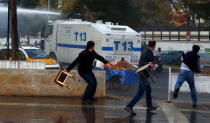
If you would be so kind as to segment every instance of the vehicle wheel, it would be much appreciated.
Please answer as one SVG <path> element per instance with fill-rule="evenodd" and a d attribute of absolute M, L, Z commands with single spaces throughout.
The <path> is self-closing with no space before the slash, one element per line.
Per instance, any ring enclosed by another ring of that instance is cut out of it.
<path fill-rule="evenodd" d="M 50 52 L 49 57 L 57 61 L 57 55 L 56 57 L 55 53 L 51 53 Z"/>

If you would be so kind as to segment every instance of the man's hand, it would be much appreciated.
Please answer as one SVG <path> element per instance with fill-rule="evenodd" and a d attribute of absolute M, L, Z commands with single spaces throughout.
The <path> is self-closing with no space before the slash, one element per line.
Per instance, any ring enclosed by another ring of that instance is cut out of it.
<path fill-rule="evenodd" d="M 73 75 L 69 73 L 71 71 L 68 72 L 67 70 L 63 70 L 63 74 L 64 73 L 71 77 L 71 78 L 75 78 L 74 77 Z"/>
<path fill-rule="evenodd" d="M 113 65 L 109 62 L 105 65 L 105 69 L 111 69 L 111 68 Z"/>
<path fill-rule="evenodd" d="M 68 74 L 70 73 L 66 70 L 63 70 L 63 73 Z"/>
<path fill-rule="evenodd" d="M 149 63 L 150 67 L 154 67 L 154 63 L 150 62 Z"/>

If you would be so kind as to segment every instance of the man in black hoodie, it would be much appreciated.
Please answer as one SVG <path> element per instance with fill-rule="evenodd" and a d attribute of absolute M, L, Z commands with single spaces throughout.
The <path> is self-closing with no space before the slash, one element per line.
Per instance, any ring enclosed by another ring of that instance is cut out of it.
<path fill-rule="evenodd" d="M 185 55 L 183 52 L 183 60 L 181 65 L 181 69 L 178 76 L 177 81 L 175 85 L 175 89 L 174 91 L 173 98 L 175 98 L 175 100 L 178 96 L 179 90 L 182 85 L 184 82 L 185 80 L 188 83 L 191 91 L 191 96 L 193 105 L 191 105 L 195 108 L 197 105 L 197 97 L 195 85 L 194 80 L 194 72 L 199 72 L 201 71 L 200 66 L 200 57 L 201 56 L 197 55 L 200 49 L 201 48 L 197 45 L 193 45 L 192 50 L 193 51 L 187 52 Z"/>
<path fill-rule="evenodd" d="M 97 101 L 94 99 L 95 91 L 96 93 L 97 82 L 93 72 L 92 73 L 93 63 L 95 59 L 96 59 L 106 64 L 109 62 L 106 60 L 101 56 L 97 54 L 94 50 L 95 43 L 92 41 L 88 41 L 87 44 L 86 49 L 81 52 L 78 57 L 74 60 L 72 64 L 70 64 L 66 70 L 69 72 L 72 69 L 78 64 L 78 72 L 81 77 L 86 81 L 88 85 L 87 86 L 84 94 L 82 99 L 83 103 L 91 104 L 92 102 Z"/>

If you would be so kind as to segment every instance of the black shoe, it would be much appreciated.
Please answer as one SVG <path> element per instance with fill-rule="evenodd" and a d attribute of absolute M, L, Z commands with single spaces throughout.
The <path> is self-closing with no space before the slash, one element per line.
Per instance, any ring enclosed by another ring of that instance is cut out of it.
<path fill-rule="evenodd" d="M 151 111 L 155 110 L 159 107 L 153 107 L 155 106 L 151 107 L 147 107 L 147 109 L 146 110 L 150 112 Z"/>
<path fill-rule="evenodd" d="M 94 103 L 90 100 L 88 99 L 86 100 L 82 100 L 82 104 L 90 105 Z"/>
<path fill-rule="evenodd" d="M 180 88 L 178 88 L 174 90 L 173 97 L 175 99 L 178 97 L 179 89 Z"/>
<path fill-rule="evenodd" d="M 197 107 L 197 104 L 193 104 L 192 107 L 195 108 Z"/>
<path fill-rule="evenodd" d="M 135 116 L 136 114 L 137 113 L 133 112 L 133 109 L 127 106 L 123 109 L 126 111 L 130 113 L 132 115 L 130 116 Z"/>

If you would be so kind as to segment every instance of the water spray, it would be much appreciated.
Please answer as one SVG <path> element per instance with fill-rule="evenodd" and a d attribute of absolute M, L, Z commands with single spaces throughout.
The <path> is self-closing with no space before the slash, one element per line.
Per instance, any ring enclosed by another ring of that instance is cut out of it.
<path fill-rule="evenodd" d="M 31 9 L 17 8 L 17 13 L 20 14 L 40 14 L 49 15 L 47 14 L 52 15 L 59 15 L 62 13 L 54 12 L 47 11 L 41 10 L 35 10 Z M 0 11 L 1 9 L 0 13 L 3 12 L 7 12 L 8 11 L 7 7 L 1 6 L 0 7 Z"/>

